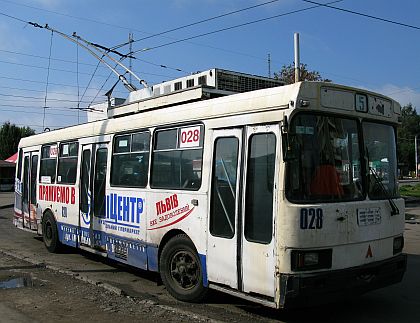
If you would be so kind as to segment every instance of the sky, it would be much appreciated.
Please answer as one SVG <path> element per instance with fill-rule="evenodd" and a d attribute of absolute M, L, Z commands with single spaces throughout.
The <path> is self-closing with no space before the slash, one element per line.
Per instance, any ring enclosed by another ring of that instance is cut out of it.
<path fill-rule="evenodd" d="M 63 33 L 74 40 L 73 33 L 92 43 L 111 48 L 127 42 L 131 32 L 134 40 L 132 47 L 134 59 L 124 59 L 123 63 L 151 85 L 213 68 L 219 68 L 246 73 L 268 76 L 294 61 L 293 36 L 295 32 L 299 32 L 301 62 L 336 83 L 368 89 L 387 95 L 399 101 L 402 106 L 410 104 L 420 110 L 420 0 L 341 0 L 316 0 L 348 11 L 334 9 L 299 0 L 145 0 L 141 1 L 67 0 L 0 0 L 0 124 L 9 121 L 19 126 L 29 126 L 39 133 L 46 128 L 54 129 L 86 122 L 86 106 L 107 100 L 104 94 L 119 80 L 116 76 L 81 46 L 59 34 Z M 119 82 L 113 92 L 114 96 L 125 98 L 129 93 Z M 126 55 L 131 48 L 127 45 L 115 49 Z M 33 25 L 47 25 L 56 32 Z M 143 87 L 133 78 L 132 83 L 139 88 Z M 272 64 L 267 63 L 269 54 Z"/>

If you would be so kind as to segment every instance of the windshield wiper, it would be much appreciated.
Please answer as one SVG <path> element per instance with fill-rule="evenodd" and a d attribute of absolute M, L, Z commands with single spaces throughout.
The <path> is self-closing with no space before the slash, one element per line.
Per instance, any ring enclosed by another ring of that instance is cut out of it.
<path fill-rule="evenodd" d="M 392 195 L 388 188 L 384 185 L 375 170 L 375 169 L 369 166 L 369 155 L 367 147 L 366 150 L 367 160 L 368 164 L 369 172 L 373 177 L 374 178 L 376 183 L 381 190 L 385 197 L 388 201 L 390 205 L 391 209 L 391 216 L 400 214 L 400 212 L 398 208 L 392 198 Z M 369 183 L 367 184 L 370 184 L 370 180 Z"/>
<path fill-rule="evenodd" d="M 381 188 L 381 190 L 387 199 L 389 203 L 392 210 L 391 211 L 391 215 L 397 215 L 399 214 L 399 210 L 392 198 L 389 190 L 382 182 L 376 172 L 372 167 L 369 167 L 370 171 L 373 176 L 375 180 L 377 185 Z"/>

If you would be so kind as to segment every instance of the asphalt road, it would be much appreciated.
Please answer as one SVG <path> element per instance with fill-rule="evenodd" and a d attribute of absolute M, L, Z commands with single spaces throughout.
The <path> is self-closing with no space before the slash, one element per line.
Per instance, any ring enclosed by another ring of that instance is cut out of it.
<path fill-rule="evenodd" d="M 125 266 L 90 254 L 70 249 L 60 254 L 50 254 L 45 248 L 41 239 L 30 233 L 16 229 L 12 224 L 12 216 L 13 208 L 0 209 L 0 252 L 11 258 L 17 258 L 42 267 L 52 275 L 61 274 L 77 279 L 79 283 L 86 284 L 86 290 L 92 285 L 123 300 L 131 299 L 137 301 L 139 307 L 147 305 L 149 311 L 167 311 L 173 315 L 187 321 L 271 322 L 269 321 L 293 322 L 420 322 L 420 224 L 406 224 L 406 242 L 404 251 L 408 254 L 408 269 L 402 283 L 369 293 L 354 299 L 314 308 L 299 309 L 291 311 L 277 311 L 212 291 L 204 304 L 191 304 L 179 302 L 170 297 L 162 285 L 158 285 L 156 275 Z M 77 302 L 67 309 L 74 319 L 68 321 L 77 321 L 84 318 L 78 316 L 78 307 Z M 123 323 L 130 313 L 122 309 L 119 314 Z M 77 290 L 74 298 L 83 301 L 83 288 L 80 288 L 81 295 L 77 295 Z M 143 317 L 137 317 L 139 321 L 149 321 L 154 315 Z M 0 272 L 6 269 L 0 261 Z M 8 198 L 0 195 L 0 205 L 2 200 Z M 0 298 L 0 311 L 4 306 Z M 5 292 L 0 289 L 0 295 Z M 111 320 L 115 322 L 115 315 Z M 16 300 L 16 309 L 19 304 Z M 102 319 L 103 322 L 111 321 Z M 167 316 L 168 321 L 172 320 Z"/>

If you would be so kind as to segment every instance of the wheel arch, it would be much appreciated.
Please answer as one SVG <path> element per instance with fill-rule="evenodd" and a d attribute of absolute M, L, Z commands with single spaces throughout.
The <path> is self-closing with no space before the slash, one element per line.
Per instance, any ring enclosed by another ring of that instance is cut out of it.
<path fill-rule="evenodd" d="M 42 215 L 40 221 L 41 227 L 40 225 L 41 229 L 39 233 L 40 234 L 42 235 L 42 224 L 44 220 L 46 214 L 48 213 L 52 214 L 53 217 L 57 225 L 58 225 L 57 222 L 57 218 L 51 207 L 49 207 L 45 208 L 42 212 Z"/>
<path fill-rule="evenodd" d="M 176 236 L 180 234 L 184 234 L 190 239 L 193 244 L 192 240 L 185 231 L 178 229 L 173 229 L 169 231 L 162 237 L 162 238 L 158 248 L 158 257 L 157 261 L 158 265 L 158 271 L 160 271 L 160 261 L 161 253 L 166 244 L 173 238 Z M 195 245 L 194 246 L 196 249 Z"/>
<path fill-rule="evenodd" d="M 42 214 L 42 221 L 41 219 L 42 227 L 42 236 L 44 241 L 44 245 L 45 245 L 49 252 L 55 253 L 60 252 L 62 248 L 62 244 L 60 240 L 60 236 L 58 223 L 56 217 L 54 213 L 50 208 L 46 208 Z"/>

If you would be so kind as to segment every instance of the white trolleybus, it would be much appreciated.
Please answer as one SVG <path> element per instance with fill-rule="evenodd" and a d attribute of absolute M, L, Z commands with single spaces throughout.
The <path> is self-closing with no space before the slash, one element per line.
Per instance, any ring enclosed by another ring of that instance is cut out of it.
<path fill-rule="evenodd" d="M 154 86 L 146 99 L 142 91 L 132 92 L 124 105 L 108 107 L 108 117 L 102 120 L 35 135 L 21 140 L 16 175 L 14 217 L 14 226 L 41 234 L 48 251 L 55 252 L 63 245 L 87 250 L 142 269 L 159 272 L 168 292 L 180 301 L 200 301 L 211 288 L 277 308 L 282 308 L 315 300 L 333 298 L 344 293 L 351 295 L 400 282 L 406 269 L 406 255 L 402 254 L 404 222 L 404 201 L 398 196 L 396 142 L 396 131 L 401 115 L 401 106 L 391 99 L 368 91 L 323 82 L 302 82 L 286 85 L 271 79 L 216 69 Z"/>

